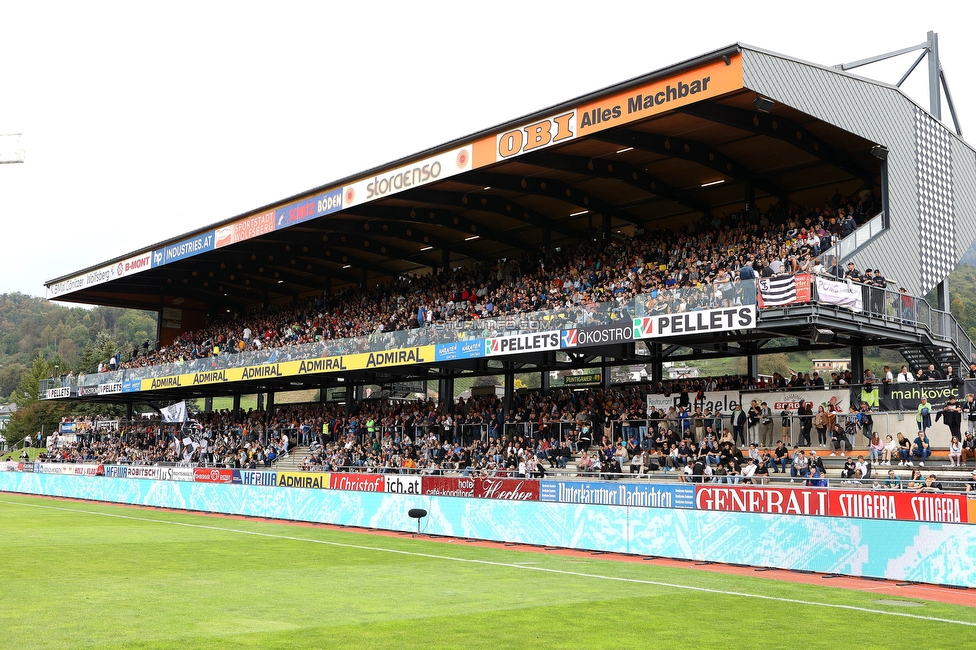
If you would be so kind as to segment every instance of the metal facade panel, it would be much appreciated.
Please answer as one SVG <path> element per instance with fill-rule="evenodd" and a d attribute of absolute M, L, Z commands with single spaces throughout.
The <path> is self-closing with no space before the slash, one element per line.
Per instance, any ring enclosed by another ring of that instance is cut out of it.
<path fill-rule="evenodd" d="M 920 164 L 931 157 L 931 150 L 919 152 L 916 135 L 916 105 L 898 89 L 835 70 L 759 51 L 743 48 L 743 85 L 770 98 L 887 147 L 890 153 L 887 158 L 890 230 L 870 243 L 857 254 L 859 268 L 880 266 L 884 274 L 916 295 L 923 294 L 948 273 L 941 266 L 923 282 L 921 229 L 931 235 L 931 228 L 920 222 Z M 940 230 L 944 238 L 947 231 L 955 241 L 942 243 L 951 253 L 953 266 L 976 234 L 976 153 L 944 126 L 926 115 L 926 128 L 937 133 L 940 140 L 948 133 L 948 161 L 944 161 L 952 190 L 946 202 L 953 209 L 944 217 L 953 219 L 954 228 Z"/>

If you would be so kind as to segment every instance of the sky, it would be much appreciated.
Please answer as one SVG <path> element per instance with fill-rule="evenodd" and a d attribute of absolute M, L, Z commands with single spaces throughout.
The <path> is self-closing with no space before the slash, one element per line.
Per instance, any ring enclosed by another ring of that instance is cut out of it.
<path fill-rule="evenodd" d="M 811 5 L 777 2 L 721 3 L 595 2 L 347 2 L 57 2 L 0 0 L 0 134 L 22 133 L 26 162 L 0 166 L 0 292 L 44 296 L 46 282 L 322 185 L 738 41 L 822 65 L 850 62 L 924 42 L 929 29 L 938 33 L 942 63 L 965 136 L 976 142 L 976 89 L 966 83 L 971 26 L 954 3 L 861 3 L 822 1 Z M 917 52 L 857 70 L 859 74 L 894 84 L 918 56 Z M 924 62 L 902 87 L 911 98 L 928 108 L 927 69 Z M 944 102 L 943 121 L 952 124 Z"/>

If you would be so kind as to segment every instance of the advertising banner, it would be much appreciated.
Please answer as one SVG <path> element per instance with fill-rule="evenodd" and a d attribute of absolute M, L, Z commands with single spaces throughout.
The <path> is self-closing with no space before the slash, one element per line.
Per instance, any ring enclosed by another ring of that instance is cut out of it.
<path fill-rule="evenodd" d="M 146 391 L 275 377 L 281 377 L 378 368 L 435 362 L 435 345 L 428 345 L 385 351 L 380 351 L 267 364 L 205 371 L 201 372 L 142 379 L 140 383 L 140 390 Z"/>
<path fill-rule="evenodd" d="M 758 291 L 757 299 L 760 308 L 793 304 L 809 303 L 811 299 L 811 288 L 812 276 L 808 273 L 795 274 L 788 274 L 778 275 L 766 278 L 760 278 L 757 283 Z"/>
<path fill-rule="evenodd" d="M 276 210 L 274 228 L 278 230 L 312 219 L 340 211 L 343 206 L 343 188 L 336 188 L 326 193 L 292 203 Z"/>
<path fill-rule="evenodd" d="M 136 478 L 158 480 L 161 475 L 160 468 L 153 466 L 142 466 L 135 465 L 127 467 L 126 478 L 132 479 Z"/>
<path fill-rule="evenodd" d="M 277 473 L 277 487 L 294 487 L 305 488 L 328 489 L 331 476 L 327 473 L 289 472 L 281 471 Z"/>
<path fill-rule="evenodd" d="M 98 384 L 97 390 L 99 395 L 118 394 L 123 393 L 123 386 L 121 382 L 111 382 L 113 383 Z"/>
<path fill-rule="evenodd" d="M 58 399 L 67 398 L 71 397 L 71 390 L 70 385 L 66 387 L 54 388 L 46 390 L 46 399 Z"/>
<path fill-rule="evenodd" d="M 346 186 L 343 191 L 342 206 L 349 207 L 380 199 L 412 188 L 421 186 L 467 171 L 471 169 L 471 145 L 466 145 L 459 148 L 444 152 L 435 156 L 413 162 L 398 168 L 382 172 L 368 178 L 358 180 Z"/>
<path fill-rule="evenodd" d="M 47 287 L 46 294 L 46 299 L 55 299 L 59 296 L 81 290 L 107 282 L 115 278 L 117 270 L 117 266 L 113 264 L 70 278 Z"/>
<path fill-rule="evenodd" d="M 755 305 L 744 305 L 736 307 L 718 308 L 634 318 L 633 335 L 635 339 L 708 334 L 726 331 L 755 329 L 757 309 Z"/>
<path fill-rule="evenodd" d="M 795 415 L 796 411 L 802 402 L 811 406 L 815 415 L 820 405 L 831 405 L 836 413 L 846 413 L 850 405 L 850 391 L 845 389 L 825 389 L 823 390 L 777 391 L 769 392 L 741 392 L 741 399 L 746 411 L 754 398 L 760 403 L 766 401 L 774 416 L 778 416 L 784 409 Z"/>
<path fill-rule="evenodd" d="M 115 273 L 115 278 L 119 278 L 131 275 L 152 268 L 152 252 L 146 252 L 144 254 L 126 259 L 117 263 Z"/>
<path fill-rule="evenodd" d="M 110 478 L 127 478 L 128 466 L 122 465 L 106 465 L 104 468 L 104 476 Z"/>
<path fill-rule="evenodd" d="M 214 247 L 214 231 L 208 231 L 208 232 L 189 238 L 168 246 L 153 253 L 153 267 L 173 262 L 190 257 L 212 250 Z"/>
<path fill-rule="evenodd" d="M 767 487 L 703 485 L 695 485 L 695 507 L 700 510 L 713 510 L 773 514 L 818 515 L 827 516 L 829 507 L 828 490 L 819 488 L 791 488 Z"/>
<path fill-rule="evenodd" d="M 878 399 L 882 409 L 891 411 L 900 410 L 917 411 L 922 397 L 926 398 L 932 409 L 932 418 L 944 407 L 950 397 L 955 396 L 960 404 L 965 400 L 965 395 L 962 390 L 955 388 L 946 380 L 936 380 L 932 381 L 921 381 L 906 383 L 892 383 L 887 392 L 880 390 Z"/>
<path fill-rule="evenodd" d="M 946 494 L 853 490 L 831 490 L 829 494 L 829 515 L 836 517 L 846 517 L 953 523 L 966 523 L 970 521 L 967 500 L 965 494 Z"/>
<path fill-rule="evenodd" d="M 435 346 L 435 361 L 445 361 L 475 358 L 482 358 L 485 348 L 484 339 L 474 339 L 472 340 L 455 342 L 444 344 L 439 344 Z"/>
<path fill-rule="evenodd" d="M 818 301 L 822 303 L 840 305 L 848 308 L 856 312 L 863 311 L 862 285 L 849 281 L 833 281 L 817 275 L 816 282 Z"/>
<path fill-rule="evenodd" d="M 625 324 L 563 330 L 560 336 L 561 348 L 580 348 L 625 343 L 633 341 L 633 326 L 629 322 Z"/>
<path fill-rule="evenodd" d="M 179 481 L 186 481 L 191 482 L 195 481 L 195 476 L 194 469 L 189 467 L 162 467 L 160 473 L 160 480 Z"/>
<path fill-rule="evenodd" d="M 627 483 L 561 481 L 542 480 L 539 500 L 568 503 L 614 505 L 667 508 L 695 508 L 695 485 L 632 484 Z"/>
<path fill-rule="evenodd" d="M 494 337 L 485 339 L 485 356 L 493 356 L 517 354 L 560 349 L 560 331 L 555 331 L 498 337 Z"/>
<path fill-rule="evenodd" d="M 475 498 L 527 501 L 539 501 L 540 485 L 538 480 L 486 478 L 484 479 L 476 479 Z"/>
<path fill-rule="evenodd" d="M 330 475 L 329 483 L 330 489 L 376 492 L 383 492 L 385 488 L 385 475 L 371 474 L 356 474 L 334 473 Z"/>
<path fill-rule="evenodd" d="M 273 232 L 275 228 L 275 210 L 269 210 L 260 214 L 240 220 L 215 230 L 215 249 L 221 247 Z"/>
<path fill-rule="evenodd" d="M 475 478 L 469 478 L 424 476 L 422 482 L 422 491 L 423 495 L 441 496 L 464 497 L 473 498 L 475 495 Z"/>
<path fill-rule="evenodd" d="M 203 468 L 194 468 L 194 482 L 219 483 L 229 484 L 233 482 L 233 469 Z"/>
<path fill-rule="evenodd" d="M 417 495 L 422 494 L 422 481 L 419 475 L 384 474 L 385 479 L 384 492 L 391 493 Z"/>
<path fill-rule="evenodd" d="M 80 386 L 78 389 L 78 396 L 82 397 L 98 395 L 99 393 L 99 386 Z"/>
<path fill-rule="evenodd" d="M 232 483 L 244 485 L 261 486 L 272 487 L 277 485 L 277 473 L 271 471 L 249 470 L 240 470 L 234 469 L 232 477 Z"/>

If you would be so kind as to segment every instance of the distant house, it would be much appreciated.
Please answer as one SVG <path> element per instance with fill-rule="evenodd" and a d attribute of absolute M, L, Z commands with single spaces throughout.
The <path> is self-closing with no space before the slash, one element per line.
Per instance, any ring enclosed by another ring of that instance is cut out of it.
<path fill-rule="evenodd" d="M 851 358 L 841 358 L 839 359 L 813 359 L 813 371 L 822 375 L 826 374 L 828 375 L 832 372 L 842 372 L 850 369 Z"/>

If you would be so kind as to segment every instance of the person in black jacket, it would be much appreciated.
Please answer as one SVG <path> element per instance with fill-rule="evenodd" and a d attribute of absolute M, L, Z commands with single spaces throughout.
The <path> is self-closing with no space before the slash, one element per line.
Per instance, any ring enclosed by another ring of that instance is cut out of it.
<path fill-rule="evenodd" d="M 960 432 L 962 417 L 962 409 L 956 400 L 956 396 L 952 396 L 935 419 L 941 418 L 950 430 L 950 437 L 959 440 L 963 439 Z"/>

